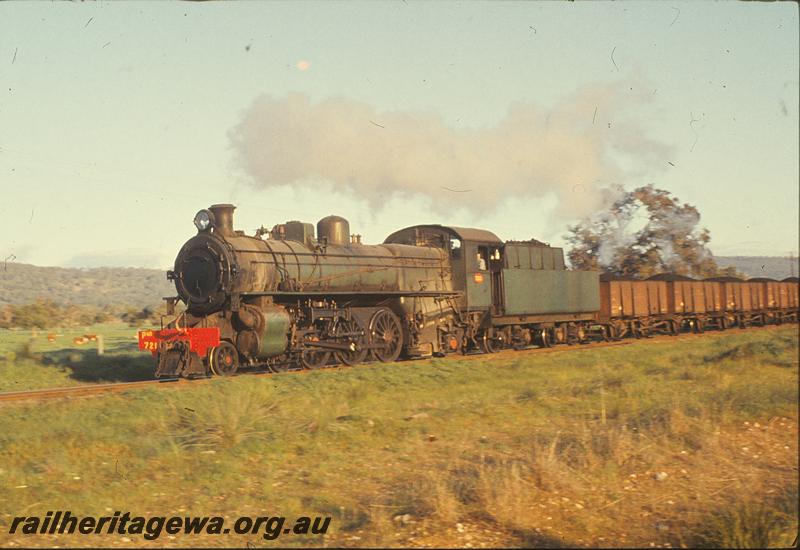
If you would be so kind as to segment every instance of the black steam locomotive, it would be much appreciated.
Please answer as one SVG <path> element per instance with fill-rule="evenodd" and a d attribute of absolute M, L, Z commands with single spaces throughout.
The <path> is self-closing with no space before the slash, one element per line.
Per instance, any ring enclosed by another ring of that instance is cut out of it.
<path fill-rule="evenodd" d="M 249 236 L 233 228 L 233 205 L 219 204 L 198 212 L 194 220 L 198 233 L 183 245 L 167 278 L 174 280 L 178 296 L 166 299 L 171 313 L 179 299 L 186 309 L 163 329 L 139 332 L 139 346 L 157 356 L 156 377 L 228 375 L 243 367 L 318 368 L 333 364 L 352 365 L 370 359 L 386 362 L 405 357 L 438 355 L 475 349 L 490 353 L 506 346 L 549 345 L 555 342 L 583 341 L 592 333 L 603 335 L 603 326 L 596 322 L 599 305 L 598 272 L 565 270 L 562 250 L 537 241 L 503 242 L 487 230 L 421 224 L 397 231 L 379 245 L 363 245 L 359 235 L 351 235 L 347 220 L 331 215 L 313 225 L 293 220 Z"/>

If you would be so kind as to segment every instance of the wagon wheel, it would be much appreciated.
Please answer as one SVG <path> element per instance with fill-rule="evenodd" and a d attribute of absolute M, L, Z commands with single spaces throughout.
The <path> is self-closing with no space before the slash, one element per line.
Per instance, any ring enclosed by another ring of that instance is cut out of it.
<path fill-rule="evenodd" d="M 229 341 L 222 341 L 219 345 L 214 347 L 209 350 L 208 361 L 212 373 L 219 376 L 228 376 L 233 374 L 238 370 L 239 362 L 238 353 L 235 347 Z"/>
<path fill-rule="evenodd" d="M 574 328 L 571 324 L 563 324 L 555 329 L 555 334 L 554 341 L 557 343 L 563 343 L 570 346 L 578 342 L 577 334 Z"/>
<path fill-rule="evenodd" d="M 370 335 L 372 344 L 382 346 L 372 350 L 375 357 L 382 362 L 388 362 L 395 361 L 398 357 L 402 349 L 403 339 L 403 335 L 399 320 L 393 312 L 386 308 L 382 308 L 375 313 L 370 322 Z"/>
<path fill-rule="evenodd" d="M 679 327 L 678 323 L 674 320 L 670 319 L 668 322 L 668 330 L 670 335 L 675 336 L 679 334 Z"/>
<path fill-rule="evenodd" d="M 501 349 L 502 349 L 504 342 L 502 336 L 495 336 L 493 328 L 489 328 L 483 331 L 479 339 L 480 348 L 483 353 L 490 354 L 495 353 Z"/>
<path fill-rule="evenodd" d="M 318 348 L 310 347 L 304 347 L 300 355 L 300 362 L 302 367 L 306 369 L 318 369 L 326 366 L 331 356 L 331 352 L 326 350 L 322 350 Z M 309 342 L 317 342 L 320 340 L 317 334 L 312 333 L 304 336 L 304 341 Z"/>
<path fill-rule="evenodd" d="M 630 325 L 626 321 L 620 320 L 614 322 L 615 333 L 615 337 L 618 341 L 630 333 Z"/>
<path fill-rule="evenodd" d="M 351 344 L 356 349 L 348 351 L 339 351 L 335 352 L 335 360 L 349 366 L 355 365 L 364 361 L 369 350 L 363 344 L 363 336 L 358 337 L 349 339 L 356 340 Z M 345 334 L 359 333 L 361 330 L 360 326 L 354 318 L 349 321 L 340 321 L 337 325 L 335 333 L 338 336 Z"/>

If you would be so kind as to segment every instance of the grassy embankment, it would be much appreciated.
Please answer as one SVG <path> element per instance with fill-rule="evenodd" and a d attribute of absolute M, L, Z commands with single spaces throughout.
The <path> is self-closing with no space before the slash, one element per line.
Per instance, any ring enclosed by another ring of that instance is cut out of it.
<path fill-rule="evenodd" d="M 0 330 L 0 392 L 70 386 L 85 383 L 98 383 L 143 380 L 151 379 L 154 365 L 151 355 L 137 350 L 136 329 L 122 323 L 108 323 L 84 327 L 42 330 Z M 103 337 L 104 356 L 98 355 L 98 342 L 90 341 L 75 345 L 74 339 L 85 335 L 98 335 Z M 48 335 L 53 337 L 53 341 L 48 341 Z"/>
<path fill-rule="evenodd" d="M 728 546 L 791 545 L 797 530 L 798 328 L 794 326 L 770 330 L 730 331 L 689 340 L 642 341 L 627 346 L 551 354 L 512 354 L 358 367 L 353 369 L 218 380 L 187 387 L 164 387 L 69 401 L 4 405 L 0 414 L 0 546 L 231 546 L 235 545 L 440 546 Z M 257 535 L 166 537 L 148 543 L 139 536 L 112 535 L 24 537 L 7 535 L 10 517 L 61 509 L 98 516 L 120 510 L 142 515 L 331 515 L 331 532 L 323 538 L 285 536 L 269 543 Z"/>

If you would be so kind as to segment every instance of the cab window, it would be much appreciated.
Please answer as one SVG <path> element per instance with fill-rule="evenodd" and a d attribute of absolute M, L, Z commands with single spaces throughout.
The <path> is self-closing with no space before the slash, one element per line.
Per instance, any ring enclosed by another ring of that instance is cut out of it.
<path fill-rule="evenodd" d="M 461 259 L 461 240 L 457 238 L 450 238 L 450 259 Z"/>
<path fill-rule="evenodd" d="M 476 257 L 478 265 L 478 269 L 481 271 L 485 271 L 488 269 L 487 252 L 488 252 L 486 248 L 481 247 L 478 250 Z"/>

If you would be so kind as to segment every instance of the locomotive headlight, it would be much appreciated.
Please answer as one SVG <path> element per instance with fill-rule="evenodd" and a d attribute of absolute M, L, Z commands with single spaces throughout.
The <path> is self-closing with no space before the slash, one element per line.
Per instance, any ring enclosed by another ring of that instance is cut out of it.
<path fill-rule="evenodd" d="M 199 211 L 194 218 L 194 224 L 198 230 L 202 232 L 208 230 L 213 224 L 213 214 L 209 211 L 204 209 Z"/>

